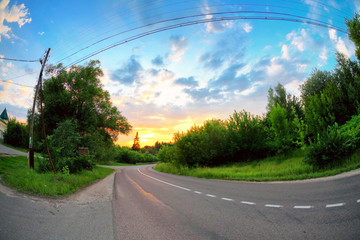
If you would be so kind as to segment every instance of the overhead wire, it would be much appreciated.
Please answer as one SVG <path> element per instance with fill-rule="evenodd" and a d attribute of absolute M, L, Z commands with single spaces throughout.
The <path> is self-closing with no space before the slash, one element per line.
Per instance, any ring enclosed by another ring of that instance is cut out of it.
<path fill-rule="evenodd" d="M 59 60 L 59 62 L 66 59 L 71 57 L 89 48 L 107 40 L 125 33 L 155 25 L 168 22 L 181 20 L 189 18 L 203 17 L 216 15 L 233 14 L 243 13 L 250 14 L 265 14 L 280 15 L 302 19 L 309 21 L 317 22 L 323 25 L 327 25 L 329 29 L 330 28 L 337 30 L 341 32 L 346 32 L 346 31 L 340 28 L 328 23 L 314 19 L 313 19 L 306 17 L 299 16 L 291 14 L 274 12 L 252 11 L 231 11 L 227 12 L 218 12 L 199 14 L 169 19 L 163 20 L 156 22 L 144 25 L 123 31 L 113 35 L 109 36 L 84 47 L 73 53 L 64 58 Z"/>
<path fill-rule="evenodd" d="M 37 62 L 40 60 L 30 60 L 16 59 L 10 58 L 0 57 L 0 60 L 14 61 L 23 62 Z"/>
<path fill-rule="evenodd" d="M 223 21 L 231 21 L 243 19 L 260 20 L 272 20 L 283 21 L 296 22 L 314 25 L 322 27 L 329 28 L 329 26 L 315 21 L 305 20 L 290 18 L 278 17 L 256 16 L 239 16 L 235 17 L 221 17 L 209 19 L 204 19 L 180 23 L 160 28 L 142 33 L 125 39 L 93 52 L 67 65 L 61 70 L 67 69 L 81 62 L 110 49 L 115 47 L 135 40 L 152 34 L 177 28 L 199 24 L 212 22 Z M 338 30 L 338 31 L 346 32 L 342 30 Z"/>
<path fill-rule="evenodd" d="M 133 16 L 129 10 L 138 10 L 142 7 L 146 8 L 145 7 L 157 4 L 160 1 L 151 1 L 153 2 L 148 2 L 142 5 L 138 5 L 135 7 L 128 9 L 124 9 L 124 10 L 120 12 L 121 13 L 125 11 L 126 14 L 121 17 L 127 17 L 129 12 L 130 13 L 129 17 Z M 304 6 L 308 6 L 310 5 L 302 2 L 287 0 L 280 0 L 287 3 L 293 3 Z M 320 4 L 339 12 L 345 13 L 344 12 L 336 8 L 320 2 L 314 0 L 310 0 L 310 1 L 322 3 Z M 106 15 L 103 19 L 90 26 L 91 27 L 95 26 L 109 19 Z M 90 28 L 83 30 L 86 32 L 87 31 L 98 32 L 99 29 L 95 28 L 95 29 Z M 189 2 L 187 1 L 183 1 L 181 2 L 177 2 L 165 5 L 168 6 L 173 6 L 180 3 Z M 98 27 L 102 30 L 108 27 L 114 23 L 110 24 L 109 25 L 106 21 L 107 25 L 104 26 L 102 25 Z M 81 31 L 78 34 L 82 36 L 81 38 L 85 38 L 88 36 L 87 35 L 82 33 L 85 33 Z M 119 13 L 118 13 L 112 15 L 109 17 L 113 17 L 113 16 L 117 17 Z M 162 6 L 154 8 L 155 9 L 163 8 L 165 6 Z M 62 55 L 63 57 L 66 51 L 65 52 L 64 50 Z M 122 6 L 122 5 L 118 7 L 116 7 L 115 10 L 117 9 Z M 319 8 L 319 5 L 314 7 Z M 68 48 L 69 50 L 69 46 L 65 46 Z M 111 12 L 114 11 L 112 8 Z M 154 9 L 150 9 L 149 11 L 153 10 Z M 56 53 L 56 48 L 55 51 Z"/>

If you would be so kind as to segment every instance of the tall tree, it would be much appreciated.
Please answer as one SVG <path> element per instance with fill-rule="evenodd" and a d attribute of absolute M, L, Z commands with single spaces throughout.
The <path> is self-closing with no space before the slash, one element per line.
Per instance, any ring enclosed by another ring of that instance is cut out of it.
<path fill-rule="evenodd" d="M 67 71 L 63 69 L 62 64 L 55 66 L 52 65 L 47 68 L 47 74 L 48 78 L 44 81 L 43 97 L 44 109 L 44 118 L 47 132 L 50 136 L 57 127 L 58 124 L 68 120 L 75 120 L 77 124 L 79 132 L 82 138 L 82 144 L 95 149 L 99 146 L 111 145 L 119 134 L 126 134 L 130 132 L 131 126 L 126 119 L 111 102 L 109 93 L 103 89 L 100 79 L 103 75 L 99 61 L 91 61 L 83 66 L 73 66 Z"/>
<path fill-rule="evenodd" d="M 357 13 L 355 13 L 355 16 L 351 19 L 347 19 L 345 22 L 348 28 L 349 35 L 348 35 L 351 40 L 352 40 L 356 47 L 356 51 L 355 53 L 358 60 L 360 60 L 360 15 Z"/>
<path fill-rule="evenodd" d="M 138 132 L 136 132 L 136 137 L 135 135 L 134 142 L 132 148 L 133 150 L 138 151 L 140 150 L 140 140 L 138 134 Z"/>

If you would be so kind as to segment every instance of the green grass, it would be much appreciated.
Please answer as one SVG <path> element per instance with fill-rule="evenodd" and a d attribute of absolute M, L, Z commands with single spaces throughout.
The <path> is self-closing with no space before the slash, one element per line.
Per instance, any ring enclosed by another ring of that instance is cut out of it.
<path fill-rule="evenodd" d="M 168 163 L 159 163 L 154 169 L 158 171 L 180 175 L 211 179 L 237 180 L 250 181 L 273 181 L 294 180 L 298 180 L 322 177 L 335 175 L 344 172 L 360 168 L 360 151 L 337 166 L 328 167 L 327 169 L 316 169 L 309 165 L 303 162 L 303 154 L 286 158 L 282 157 L 273 157 L 257 161 L 245 163 L 239 163 L 211 168 L 205 167 L 190 168 L 182 166 L 178 166 Z"/>
<path fill-rule="evenodd" d="M 80 173 L 76 174 L 65 175 L 61 173 L 53 174 L 52 172 L 43 174 L 38 173 L 34 170 L 28 168 L 28 161 L 26 157 L 22 156 L 15 157 L 0 157 L 0 172 L 2 180 L 6 185 L 17 189 L 18 191 L 47 197 L 59 197 L 68 195 L 98 179 L 102 179 L 114 171 L 113 169 L 99 167 L 95 167 L 92 171 L 87 171 L 85 170 Z"/>

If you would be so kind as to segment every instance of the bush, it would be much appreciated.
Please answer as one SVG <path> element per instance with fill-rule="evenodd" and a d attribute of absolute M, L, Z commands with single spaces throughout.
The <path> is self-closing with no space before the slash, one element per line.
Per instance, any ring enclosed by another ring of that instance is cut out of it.
<path fill-rule="evenodd" d="M 356 118 L 354 118 L 346 124 L 340 127 L 336 123 L 332 126 L 328 127 L 327 131 L 317 137 L 316 141 L 310 145 L 309 150 L 304 159 L 304 161 L 314 166 L 321 168 L 336 164 L 341 162 L 346 157 L 351 155 L 356 150 L 359 145 L 360 127 L 359 129 L 360 119 L 358 115 Z"/>
<path fill-rule="evenodd" d="M 115 146 L 116 152 L 115 161 L 121 163 L 127 163 L 132 164 L 150 162 L 156 162 L 157 160 L 156 156 L 153 155 L 149 153 L 142 153 L 129 149 L 130 148 Z"/>
<path fill-rule="evenodd" d="M 158 160 L 162 162 L 174 163 L 177 162 L 176 159 L 177 154 L 175 152 L 176 150 L 174 146 L 164 145 L 163 145 L 158 152 L 157 155 Z"/>
<path fill-rule="evenodd" d="M 227 128 L 227 140 L 229 143 L 229 150 L 233 162 L 252 160 L 265 157 L 270 155 L 271 151 L 270 147 L 268 143 L 268 138 L 266 128 L 264 122 L 260 117 L 251 115 L 251 114 L 244 111 L 238 113 L 235 111 L 226 124 Z"/>
<path fill-rule="evenodd" d="M 194 126 L 189 130 L 185 133 L 179 133 L 175 135 L 175 158 L 178 163 L 184 165 L 191 167 L 198 165 L 201 166 L 214 166 L 226 163 L 226 158 L 229 156 L 226 138 L 226 127 L 223 121 L 219 120 L 210 120 L 205 122 L 203 126 Z"/>

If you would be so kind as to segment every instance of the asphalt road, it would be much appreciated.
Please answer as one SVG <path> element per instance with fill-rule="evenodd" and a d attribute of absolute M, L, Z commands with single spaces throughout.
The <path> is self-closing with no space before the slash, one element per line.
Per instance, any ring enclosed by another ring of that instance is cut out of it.
<path fill-rule="evenodd" d="M 136 166 L 123 169 L 115 175 L 115 186 L 113 206 L 115 232 L 117 239 L 360 239 L 360 175 L 332 180 L 278 183 L 252 183 L 209 180 L 178 176 L 156 172 L 149 167 L 142 167 Z"/>
<path fill-rule="evenodd" d="M 116 173 L 83 191 L 83 196 L 92 196 L 96 201 L 71 202 L 55 200 L 44 201 L 34 198 L 27 198 L 22 195 L 2 193 L 0 188 L 0 239 L 147 239 L 315 239 L 360 239 L 360 173 L 351 176 L 324 180 L 278 183 L 253 183 L 198 179 L 167 174 L 154 171 L 151 166 L 120 167 Z M 102 190 L 110 187 L 108 197 L 101 200 Z"/>

